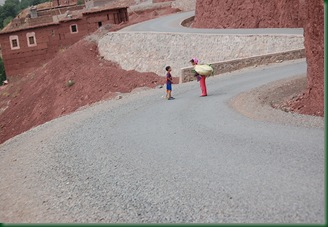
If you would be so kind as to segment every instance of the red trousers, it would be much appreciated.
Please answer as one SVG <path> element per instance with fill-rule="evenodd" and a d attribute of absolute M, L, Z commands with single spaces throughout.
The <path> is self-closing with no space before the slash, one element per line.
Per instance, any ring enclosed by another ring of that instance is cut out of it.
<path fill-rule="evenodd" d="M 207 96 L 207 91 L 206 84 L 205 79 L 206 81 L 206 76 L 201 76 L 200 83 L 201 90 L 202 92 L 201 96 Z"/>

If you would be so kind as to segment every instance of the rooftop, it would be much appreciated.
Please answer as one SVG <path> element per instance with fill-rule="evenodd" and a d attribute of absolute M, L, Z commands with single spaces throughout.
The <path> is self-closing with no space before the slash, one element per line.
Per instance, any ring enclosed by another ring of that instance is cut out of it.
<path fill-rule="evenodd" d="M 57 7 L 53 7 L 52 2 L 47 2 L 31 7 L 25 9 L 20 13 L 5 27 L 1 30 L 0 34 L 3 34 L 28 29 L 49 26 L 55 25 L 63 22 L 78 20 L 82 19 L 84 14 L 90 14 L 97 13 L 114 9 L 125 9 L 129 7 L 122 3 L 114 4 L 91 8 L 92 9 L 86 9 L 85 5 L 70 5 Z M 35 11 L 33 16 L 33 10 Z"/>

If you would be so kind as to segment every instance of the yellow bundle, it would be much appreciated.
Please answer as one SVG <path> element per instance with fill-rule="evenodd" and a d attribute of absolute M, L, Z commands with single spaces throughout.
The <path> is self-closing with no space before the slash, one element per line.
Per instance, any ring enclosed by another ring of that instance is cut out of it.
<path fill-rule="evenodd" d="M 209 65 L 203 64 L 205 65 L 196 65 L 194 66 L 194 70 L 200 75 L 204 76 L 208 76 L 213 75 L 214 71 L 212 67 Z"/>

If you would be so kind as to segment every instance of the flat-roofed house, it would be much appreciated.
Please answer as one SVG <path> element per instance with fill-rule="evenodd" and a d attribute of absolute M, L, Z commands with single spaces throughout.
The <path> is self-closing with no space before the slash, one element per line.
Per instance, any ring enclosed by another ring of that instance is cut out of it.
<path fill-rule="evenodd" d="M 100 27 L 109 24 L 118 24 L 128 20 L 127 7 L 114 7 L 109 5 L 97 8 L 86 9 L 84 5 L 77 5 L 77 3 L 71 4 L 75 0 L 66 1 L 66 5 L 64 5 L 65 1 L 61 0 L 58 6 L 58 0 L 53 0 L 51 8 L 43 8 L 39 10 L 35 7 L 31 7 L 26 15 L 17 17 L 0 32 L 0 41 L 3 60 L 6 72 L 8 78 L 25 74 L 31 70 L 41 66 L 52 58 L 60 49 L 65 48 L 75 43 L 85 36 L 94 32 Z"/>

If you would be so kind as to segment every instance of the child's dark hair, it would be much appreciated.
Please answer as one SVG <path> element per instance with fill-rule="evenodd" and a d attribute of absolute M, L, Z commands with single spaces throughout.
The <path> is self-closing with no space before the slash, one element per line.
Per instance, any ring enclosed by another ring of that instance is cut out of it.
<path fill-rule="evenodd" d="M 170 66 L 166 66 L 165 70 L 166 69 L 167 72 L 171 67 Z"/>

